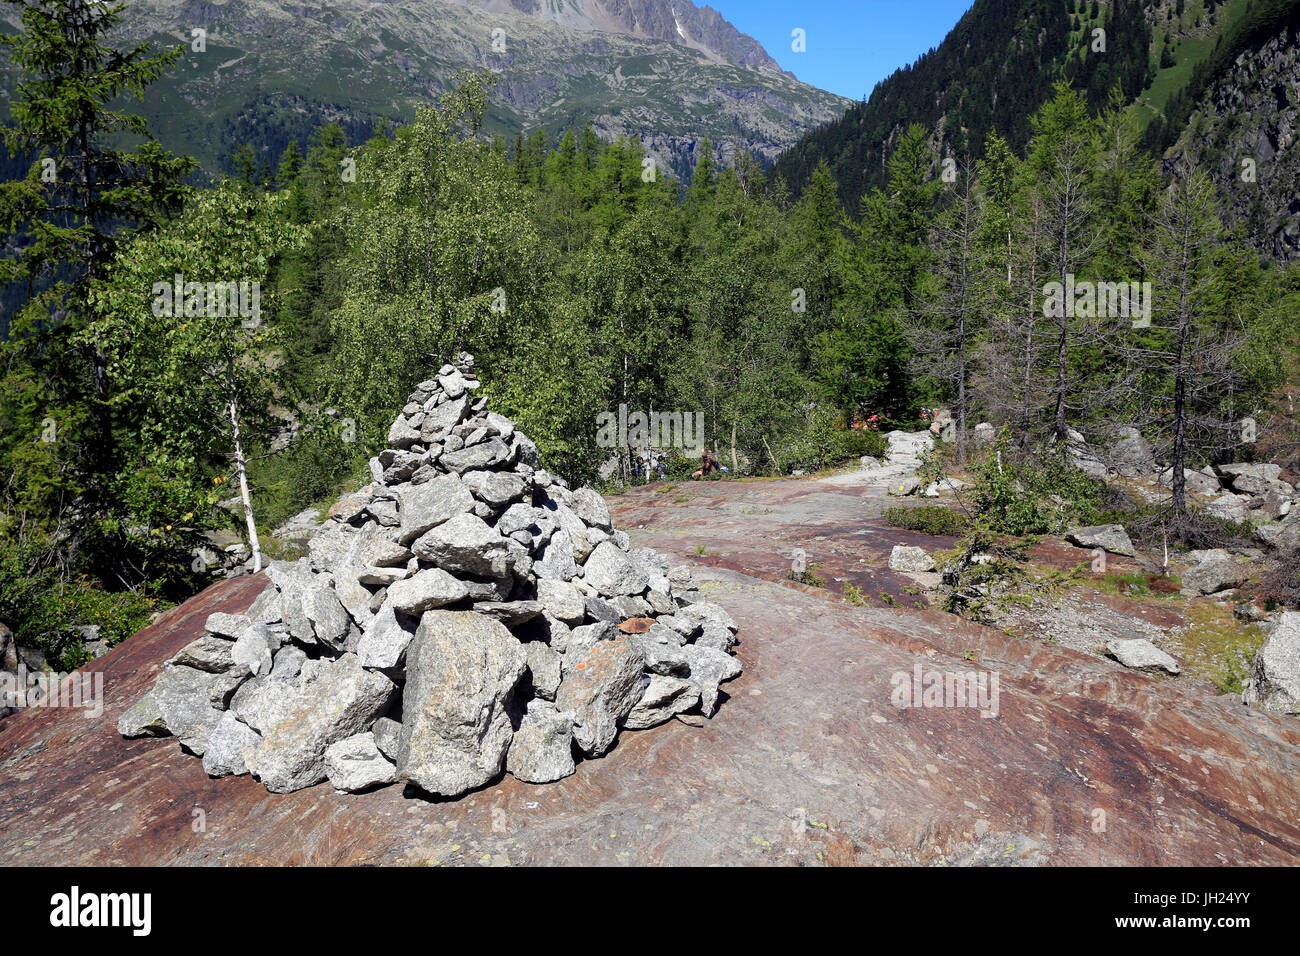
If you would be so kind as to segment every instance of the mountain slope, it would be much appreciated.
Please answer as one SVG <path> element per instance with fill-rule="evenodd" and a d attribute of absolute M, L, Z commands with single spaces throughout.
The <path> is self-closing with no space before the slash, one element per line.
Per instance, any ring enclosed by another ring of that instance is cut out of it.
<path fill-rule="evenodd" d="M 977 0 L 938 47 L 879 83 L 867 102 L 854 104 L 841 118 L 808 135 L 777 161 L 776 169 L 797 193 L 810 179 L 812 172 L 823 159 L 831 166 L 847 209 L 856 210 L 861 196 L 884 181 L 884 162 L 897 135 L 910 123 L 919 123 L 935 131 L 953 153 L 978 155 L 989 132 L 995 129 L 1017 149 L 1029 138 L 1032 112 L 1047 98 L 1056 79 L 1064 76 L 1086 92 L 1091 105 L 1100 105 L 1116 82 L 1132 92 L 1146 86 L 1150 29 L 1138 0 L 1066 0 Z M 1105 30 L 1105 52 L 1093 51 L 1095 29 Z"/>
<path fill-rule="evenodd" d="M 302 142 L 320 122 L 338 120 L 354 141 L 364 138 L 380 119 L 409 120 L 417 103 L 435 99 L 462 69 L 490 70 L 498 76 L 484 130 L 508 136 L 541 126 L 552 132 L 591 122 L 602 136 L 641 136 L 648 151 L 679 175 L 688 175 L 704 137 L 719 145 L 737 144 L 771 161 L 804 133 L 841 112 L 849 101 L 806 85 L 777 69 L 760 47 L 708 8 L 698 9 L 687 0 L 341 0 L 318 6 L 271 0 L 140 0 L 128 4 L 120 42 L 150 40 L 165 46 L 187 45 L 181 64 L 151 89 L 144 111 L 166 146 L 196 155 L 208 169 L 224 168 L 235 146 L 248 141 L 272 164 L 290 138 Z M 189 49 L 192 28 L 207 29 L 205 52 Z"/>
<path fill-rule="evenodd" d="M 716 63 L 758 69 L 780 70 L 779 66 L 753 38 L 740 32 L 711 7 L 697 7 L 689 0 L 447 0 L 493 13 L 514 12 L 538 16 L 577 30 L 624 34 L 679 43 L 703 53 Z"/>
<path fill-rule="evenodd" d="M 855 210 L 862 195 L 884 182 L 884 162 L 898 133 L 913 121 L 924 124 L 947 153 L 980 157 L 986 135 L 994 128 L 1019 150 L 1031 134 L 1030 117 L 1050 94 L 1054 82 L 1063 76 L 1083 91 L 1092 109 L 1101 108 L 1113 85 L 1119 81 L 1149 149 L 1164 156 L 1167 170 L 1176 173 L 1198 165 L 1208 170 L 1226 203 L 1226 216 L 1262 254 L 1281 260 L 1300 260 L 1300 93 L 1300 2 L 1293 0 L 1126 0 L 1053 3 L 1046 0 L 978 0 L 939 47 L 880 83 L 867 102 L 853 105 L 845 116 L 809 134 L 776 162 L 775 169 L 798 193 L 820 161 L 829 163 L 848 209 Z M 1106 53 L 1092 52 L 1093 29 L 1106 29 Z M 1243 159 L 1253 160 L 1253 172 L 1243 177 Z"/>
<path fill-rule="evenodd" d="M 1258 251 L 1279 261 L 1300 261 L 1300 4 L 1293 6 L 1279 23 L 1271 22 L 1211 76 L 1176 141 L 1165 155 L 1166 167 L 1175 174 L 1199 165 L 1210 173 L 1227 205 L 1229 220 L 1240 226 Z"/>

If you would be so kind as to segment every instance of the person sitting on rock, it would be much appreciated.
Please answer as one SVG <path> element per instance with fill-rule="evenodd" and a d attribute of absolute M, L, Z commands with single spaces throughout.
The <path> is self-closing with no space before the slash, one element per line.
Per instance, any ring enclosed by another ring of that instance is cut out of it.
<path fill-rule="evenodd" d="M 691 474 L 693 479 L 702 477 L 719 470 L 719 465 L 718 460 L 714 454 L 707 449 L 702 451 L 702 467 Z"/>

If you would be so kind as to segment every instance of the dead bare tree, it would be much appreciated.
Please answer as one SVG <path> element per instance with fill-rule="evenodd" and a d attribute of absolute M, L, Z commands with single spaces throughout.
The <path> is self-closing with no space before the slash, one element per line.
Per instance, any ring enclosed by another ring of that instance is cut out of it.
<path fill-rule="evenodd" d="M 1220 290 L 1220 257 L 1227 250 L 1212 182 L 1200 170 L 1175 178 L 1150 218 L 1150 238 L 1144 257 L 1153 292 L 1151 328 L 1133 329 L 1126 349 L 1141 372 L 1142 392 L 1159 454 L 1171 462 L 1171 521 L 1173 533 L 1184 538 L 1188 515 L 1185 472 L 1190 456 L 1210 456 L 1238 445 L 1242 439 L 1242 429 L 1232 397 L 1240 386 L 1241 372 L 1235 359 L 1246 338 L 1232 312 L 1234 305 Z"/>

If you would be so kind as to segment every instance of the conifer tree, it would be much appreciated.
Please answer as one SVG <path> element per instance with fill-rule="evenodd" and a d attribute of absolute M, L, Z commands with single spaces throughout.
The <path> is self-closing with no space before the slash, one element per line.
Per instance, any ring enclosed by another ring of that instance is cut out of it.
<path fill-rule="evenodd" d="M 78 0 L 6 0 L 21 7 L 22 32 L 0 36 L 0 44 L 20 73 L 11 107 L 11 124 L 3 133 L 10 153 L 35 157 L 27 178 L 0 184 L 0 227 L 15 240 L 12 253 L 0 260 L 0 283 L 25 282 L 32 295 L 11 325 L 4 348 L 9 376 L 4 388 L 6 403 L 57 424 L 60 440 L 42 445 L 57 461 L 45 462 L 64 510 L 77 492 L 80 529 L 69 541 L 86 543 L 124 525 L 123 503 L 113 501 L 117 466 L 112 408 L 113 387 L 107 354 L 92 337 L 72 346 L 70 333 L 87 328 L 93 318 L 87 289 L 104 274 L 120 243 L 134 231 L 154 226 L 181 207 L 183 178 L 196 166 L 191 159 L 173 157 L 156 142 L 142 118 L 120 107 L 124 97 L 142 98 L 148 86 L 181 55 L 179 49 L 159 53 L 144 43 L 123 52 L 109 45 L 106 38 L 122 20 L 124 6 Z"/>

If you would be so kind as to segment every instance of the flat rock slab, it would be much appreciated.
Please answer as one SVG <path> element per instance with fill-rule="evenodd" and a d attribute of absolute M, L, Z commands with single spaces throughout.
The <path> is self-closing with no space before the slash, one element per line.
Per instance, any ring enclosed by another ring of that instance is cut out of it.
<path fill-rule="evenodd" d="M 477 863 L 486 856 L 516 864 L 995 864 L 1194 865 L 1300 863 L 1300 720 L 1249 708 L 1183 679 L 1152 678 L 1096 656 L 1010 637 L 934 610 L 860 607 L 787 579 L 791 548 L 803 548 L 825 573 L 880 585 L 908 579 L 884 568 L 894 543 L 939 547 L 935 539 L 901 532 L 884 524 L 885 489 L 781 481 L 681 483 L 673 496 L 651 486 L 611 500 L 614 521 L 640 546 L 659 548 L 677 564 L 693 563 L 703 596 L 727 609 L 738 625 L 743 676 L 722 686 L 718 714 L 697 728 L 674 719 L 647 731 L 624 732 L 606 756 L 580 762 L 572 775 L 540 787 L 501 777 L 455 800 L 409 799 L 399 784 L 363 794 L 337 794 L 328 783 L 278 796 L 246 776 L 211 779 L 171 741 L 121 739 L 115 729 L 118 716 L 150 687 L 162 662 L 200 635 L 208 612 L 243 612 L 264 585 L 264 577 L 218 583 L 88 667 L 105 672 L 105 712 L 95 720 L 71 710 L 31 710 L 0 722 L 0 862 L 7 864 L 340 864 Z M 969 707 L 897 707 L 893 698 L 920 666 L 922 672 L 999 676 L 996 718 Z M 192 831 L 195 806 L 205 809 L 206 832 Z M 1097 809 L 1105 811 L 1106 831 L 1093 832 Z"/>

